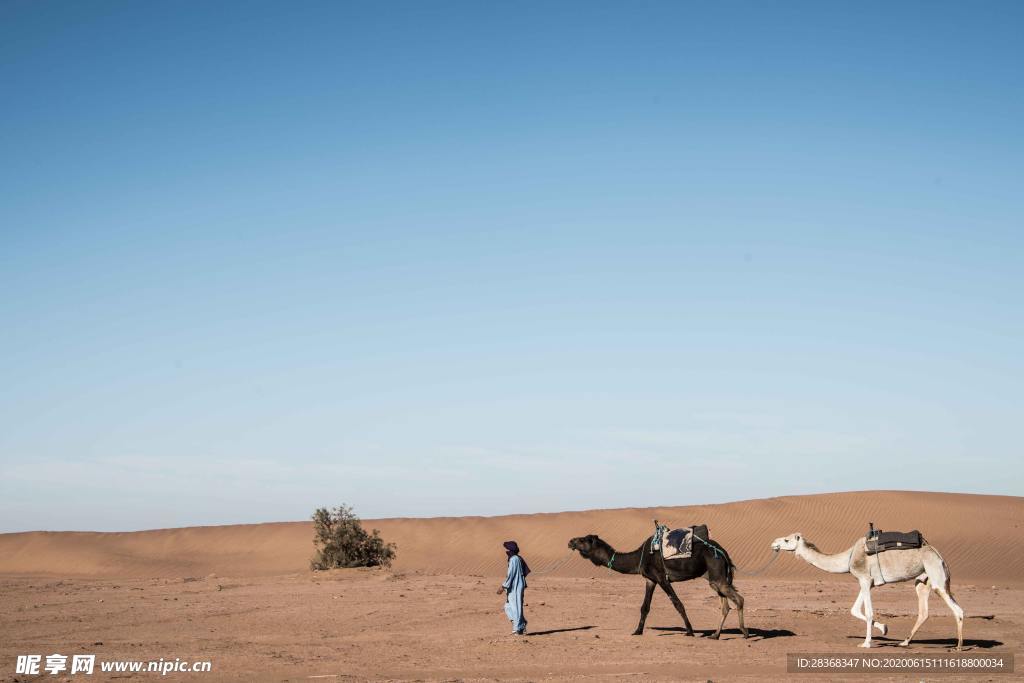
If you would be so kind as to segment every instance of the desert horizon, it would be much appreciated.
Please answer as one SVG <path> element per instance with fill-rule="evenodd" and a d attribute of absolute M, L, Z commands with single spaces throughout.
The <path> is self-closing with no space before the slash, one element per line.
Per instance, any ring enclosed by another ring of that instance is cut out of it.
<path fill-rule="evenodd" d="M 946 554 L 959 575 L 1024 581 L 1024 552 L 996 565 L 989 564 L 994 542 L 1024 542 L 1024 497 L 883 491 L 777 497 L 706 505 L 644 507 L 465 517 L 391 517 L 361 520 L 367 528 L 379 528 L 385 541 L 397 544 L 396 570 L 460 573 L 502 572 L 505 560 L 495 547 L 514 537 L 538 570 L 565 558 L 568 538 L 595 533 L 622 550 L 634 550 L 652 530 L 652 518 L 679 526 L 707 522 L 715 539 L 723 543 L 740 569 L 768 559 L 770 540 L 799 530 L 821 547 L 836 551 L 848 547 L 873 522 L 879 528 L 898 530 L 918 529 Z M 131 531 L 23 531 L 0 534 L 0 573 L 64 573 L 78 577 L 161 577 L 183 572 L 199 575 L 212 572 L 258 575 L 307 570 L 312 550 L 312 523 L 307 521 L 270 522 L 177 527 Z M 806 577 L 814 571 L 805 565 L 769 567 L 772 577 Z M 589 574 L 592 570 L 583 563 L 556 568 L 563 575 Z M 966 520 L 980 515 L 994 525 L 968 527 Z M 59 569 L 53 567 L 55 554 L 65 559 Z"/>
<path fill-rule="evenodd" d="M 394 570 L 460 574 L 497 574 L 505 570 L 500 542 L 514 537 L 537 570 L 562 562 L 568 555 L 567 540 L 573 536 L 596 533 L 621 550 L 634 550 L 653 530 L 653 519 L 676 526 L 707 523 L 713 538 L 723 544 L 740 570 L 753 568 L 771 558 L 770 540 L 799 530 L 821 548 L 837 552 L 865 534 L 869 521 L 882 530 L 920 530 L 929 542 L 940 548 L 958 576 L 1024 582 L 1024 550 L 1013 549 L 1024 545 L 1024 497 L 996 495 L 899 491 L 857 491 L 777 497 L 705 505 L 642 507 L 486 516 L 364 519 L 366 529 L 379 529 L 384 540 L 398 545 Z M 282 521 L 252 524 L 214 525 L 123 532 L 35 531 L 0 534 L 0 574 L 58 574 L 77 577 L 157 577 L 217 573 L 254 576 L 306 571 L 313 552 L 311 521 Z M 777 578 L 813 576 L 815 570 L 802 563 L 775 562 L 766 575 Z M 554 572 L 565 576 L 590 576 L 595 568 L 584 562 L 560 565 Z"/>
<path fill-rule="evenodd" d="M 576 514 L 603 511 L 657 509 L 668 509 L 688 507 L 702 507 L 739 504 L 758 501 L 819 496 L 837 496 L 861 494 L 887 494 L 892 493 L 964 496 L 1016 499 L 1024 497 L 1010 494 L 948 491 L 933 491 L 921 489 L 849 489 L 844 490 L 786 494 L 713 502 L 704 502 L 685 505 L 620 506 L 572 508 L 561 510 L 540 510 L 524 512 L 453 514 L 400 515 L 377 517 L 360 517 L 367 524 L 377 521 L 383 521 L 494 518 L 542 515 Z M 307 523 L 307 520 L 264 520 L 249 522 L 216 522 L 167 526 L 158 526 L 130 529 L 30 529 L 11 531 L 0 531 L 0 535 L 25 533 L 131 533 L 153 531 L 168 531 L 177 529 L 234 526 L 255 526 L 267 524 L 278 524 Z"/>

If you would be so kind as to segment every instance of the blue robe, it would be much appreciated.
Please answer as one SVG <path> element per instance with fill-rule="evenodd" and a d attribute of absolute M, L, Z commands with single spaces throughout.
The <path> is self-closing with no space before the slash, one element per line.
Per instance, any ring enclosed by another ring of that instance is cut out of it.
<path fill-rule="evenodd" d="M 504 607 L 506 615 L 512 623 L 514 631 L 518 633 L 525 631 L 527 623 L 524 614 L 524 593 L 527 586 L 525 575 L 523 569 L 524 562 L 517 554 L 509 558 L 507 576 L 502 586 L 506 589 L 507 600 Z"/>

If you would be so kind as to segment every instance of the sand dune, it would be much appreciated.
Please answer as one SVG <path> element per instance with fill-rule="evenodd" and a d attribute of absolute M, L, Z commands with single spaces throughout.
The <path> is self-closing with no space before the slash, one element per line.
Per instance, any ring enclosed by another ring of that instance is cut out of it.
<path fill-rule="evenodd" d="M 652 529 L 652 517 L 674 525 L 708 523 L 713 537 L 725 546 L 740 569 L 756 569 L 770 558 L 769 542 L 776 537 L 800 530 L 825 551 L 836 552 L 849 546 L 871 520 L 882 529 L 919 529 L 944 555 L 956 580 L 1021 582 L 1024 578 L 1024 497 L 885 491 L 784 497 L 714 505 L 624 509 L 490 517 L 367 520 L 365 525 L 380 529 L 385 539 L 398 543 L 396 570 L 435 573 L 497 575 L 504 569 L 501 541 L 515 537 L 536 572 L 558 564 L 553 576 L 593 576 L 605 571 L 569 554 L 565 543 L 573 536 L 596 532 L 622 551 L 635 549 Z M 308 522 L 268 524 L 203 527 L 120 533 L 68 532 L 34 532 L 0 535 L 0 574 L 106 578 L 115 577 L 182 577 L 215 574 L 227 576 L 263 576 L 307 571 L 313 530 Z M 777 578 L 811 578 L 818 572 L 788 555 L 774 562 L 765 576 Z"/>

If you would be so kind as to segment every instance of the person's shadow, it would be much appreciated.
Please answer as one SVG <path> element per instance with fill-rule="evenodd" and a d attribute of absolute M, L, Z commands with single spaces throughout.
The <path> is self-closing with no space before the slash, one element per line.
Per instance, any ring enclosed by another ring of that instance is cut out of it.
<path fill-rule="evenodd" d="M 786 629 L 762 629 L 754 627 L 749 627 L 747 629 L 751 639 L 768 639 L 780 637 L 789 637 L 797 635 L 793 632 Z M 678 633 L 685 633 L 685 628 L 677 626 L 669 627 L 656 627 L 648 627 L 652 630 L 667 632 L 658 635 L 669 635 L 673 632 Z M 728 628 L 722 630 L 722 635 L 734 635 L 741 636 L 742 634 L 738 628 Z M 694 633 L 704 637 L 708 637 L 714 633 L 714 629 L 709 629 L 705 630 L 695 629 Z"/>
<path fill-rule="evenodd" d="M 567 628 L 554 629 L 532 632 L 528 631 L 526 635 L 529 636 L 541 636 L 574 631 L 583 631 L 595 628 L 593 625 Z"/>

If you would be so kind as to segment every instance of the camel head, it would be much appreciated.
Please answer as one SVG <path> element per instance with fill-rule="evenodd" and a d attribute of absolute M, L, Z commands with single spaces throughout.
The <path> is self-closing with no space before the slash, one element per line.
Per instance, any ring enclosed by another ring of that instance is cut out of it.
<path fill-rule="evenodd" d="M 805 542 L 802 535 L 800 532 L 791 534 L 788 536 L 778 538 L 773 541 L 771 545 L 771 548 L 776 551 L 796 551 L 801 544 Z"/>
<path fill-rule="evenodd" d="M 594 553 L 608 555 L 612 552 L 609 546 L 596 535 L 592 534 L 590 535 L 573 538 L 568 542 L 569 549 L 579 552 L 581 556 L 596 563 L 600 560 L 594 558 Z"/>

